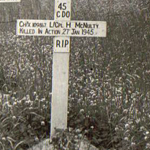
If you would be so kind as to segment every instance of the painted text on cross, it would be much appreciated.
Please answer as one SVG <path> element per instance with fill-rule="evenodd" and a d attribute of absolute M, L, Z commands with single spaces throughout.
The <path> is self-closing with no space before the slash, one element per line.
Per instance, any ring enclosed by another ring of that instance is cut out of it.
<path fill-rule="evenodd" d="M 97 37 L 106 37 L 106 22 L 104 21 L 61 21 L 43 20 L 17 20 L 17 35 L 36 36 L 81 36 L 86 37 L 84 36 L 92 37 L 96 36 Z"/>

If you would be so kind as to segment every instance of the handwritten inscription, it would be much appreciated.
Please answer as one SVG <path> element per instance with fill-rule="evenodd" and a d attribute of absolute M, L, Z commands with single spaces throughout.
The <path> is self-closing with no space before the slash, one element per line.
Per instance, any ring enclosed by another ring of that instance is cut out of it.
<path fill-rule="evenodd" d="M 17 20 L 17 35 L 22 35 L 33 36 L 31 35 L 38 36 L 90 36 L 105 37 L 106 35 L 106 22 L 92 21 L 59 21 L 41 20 Z"/>

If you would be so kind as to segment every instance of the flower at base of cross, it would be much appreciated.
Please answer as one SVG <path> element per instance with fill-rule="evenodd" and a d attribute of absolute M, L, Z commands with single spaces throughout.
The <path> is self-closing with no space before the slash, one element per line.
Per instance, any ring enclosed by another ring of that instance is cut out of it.
<path fill-rule="evenodd" d="M 17 105 L 17 102 L 14 102 L 13 105 Z"/>
<path fill-rule="evenodd" d="M 146 140 L 149 138 L 146 136 L 143 138 Z"/>
<path fill-rule="evenodd" d="M 147 130 L 145 134 L 148 135 L 149 134 L 149 130 L 148 132 Z"/>
<path fill-rule="evenodd" d="M 129 138 L 127 137 L 124 138 L 125 141 L 129 141 Z"/>
<path fill-rule="evenodd" d="M 12 119 L 15 120 L 16 118 L 16 116 L 13 116 Z"/>
<path fill-rule="evenodd" d="M 41 126 L 45 126 L 45 122 L 43 121 L 41 121 Z"/>
<path fill-rule="evenodd" d="M 150 143 L 147 143 L 146 145 L 146 149 L 150 149 Z"/>
<path fill-rule="evenodd" d="M 131 144 L 132 149 L 134 147 L 135 147 L 136 144 L 133 142 Z"/>
<path fill-rule="evenodd" d="M 39 101 L 43 102 L 47 99 L 43 98 Z"/>
<path fill-rule="evenodd" d="M 117 125 L 115 128 L 115 131 L 118 131 L 119 129 L 119 127 Z"/>
<path fill-rule="evenodd" d="M 80 129 L 76 129 L 76 133 L 80 133 L 82 131 Z"/>
<path fill-rule="evenodd" d="M 127 129 L 131 126 L 129 124 L 125 124 L 125 128 Z"/>
<path fill-rule="evenodd" d="M 128 109 L 124 109 L 123 112 L 123 114 L 127 114 L 128 113 Z"/>
<path fill-rule="evenodd" d="M 94 126 L 89 127 L 92 129 L 94 129 Z"/>
<path fill-rule="evenodd" d="M 141 128 L 140 126 L 140 131 L 144 131 L 145 129 L 145 127 L 143 125 Z"/>
<path fill-rule="evenodd" d="M 137 125 L 139 122 L 140 122 L 140 118 L 136 120 Z"/>
<path fill-rule="evenodd" d="M 39 138 L 37 137 L 34 138 L 35 142 L 39 142 Z"/>
<path fill-rule="evenodd" d="M 1 140 L 6 141 L 6 138 L 4 137 L 1 138 L 3 139 Z"/>
<path fill-rule="evenodd" d="M 84 109 L 82 109 L 81 108 L 80 113 L 84 112 Z"/>

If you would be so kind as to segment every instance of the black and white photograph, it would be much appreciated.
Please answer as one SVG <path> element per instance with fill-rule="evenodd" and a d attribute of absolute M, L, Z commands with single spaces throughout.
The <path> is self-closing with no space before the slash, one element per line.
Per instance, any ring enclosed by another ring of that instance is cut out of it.
<path fill-rule="evenodd" d="M 0 0 L 0 150 L 150 150 L 150 0 Z"/>

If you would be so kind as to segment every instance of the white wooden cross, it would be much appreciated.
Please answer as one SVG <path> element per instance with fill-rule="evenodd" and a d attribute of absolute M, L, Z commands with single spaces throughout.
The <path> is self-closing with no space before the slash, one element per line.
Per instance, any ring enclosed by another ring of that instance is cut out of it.
<path fill-rule="evenodd" d="M 24 19 L 20 20 L 17 20 L 17 28 L 16 33 L 17 35 L 34 36 L 55 36 L 53 43 L 54 43 L 53 61 L 52 72 L 52 92 L 51 113 L 51 138 L 55 133 L 55 129 L 65 129 L 67 128 L 67 124 L 68 90 L 69 68 L 70 43 L 70 37 L 106 37 L 106 22 L 102 21 L 70 21 L 71 15 L 71 0 L 55 0 L 55 7 L 54 20 L 28 20 Z"/>

